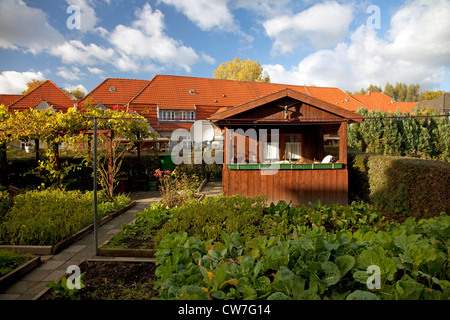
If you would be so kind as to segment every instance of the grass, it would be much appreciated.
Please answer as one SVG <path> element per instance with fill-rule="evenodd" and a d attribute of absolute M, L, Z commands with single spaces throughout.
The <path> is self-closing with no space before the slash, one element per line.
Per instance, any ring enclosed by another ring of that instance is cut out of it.
<path fill-rule="evenodd" d="M 25 254 L 23 254 L 8 250 L 4 249 L 0 249 L 0 277 L 4 276 L 16 268 L 25 263 L 29 260 L 29 255 Z"/>

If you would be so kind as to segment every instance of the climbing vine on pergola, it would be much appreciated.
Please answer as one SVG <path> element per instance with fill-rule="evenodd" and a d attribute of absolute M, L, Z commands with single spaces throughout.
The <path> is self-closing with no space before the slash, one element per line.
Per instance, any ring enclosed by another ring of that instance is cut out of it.
<path fill-rule="evenodd" d="M 27 141 L 43 142 L 46 154 L 45 160 L 38 160 L 38 168 L 45 171 L 55 181 L 61 181 L 68 171 L 77 169 L 73 165 L 64 167 L 60 163 L 60 146 L 64 145 L 64 150 L 70 150 L 75 156 L 83 159 L 82 165 L 92 166 L 92 155 L 90 151 L 90 142 L 92 141 L 94 117 L 102 117 L 98 122 L 98 133 L 102 138 L 106 146 L 105 150 L 107 155 L 107 179 L 104 172 L 99 175 L 99 182 L 103 187 L 107 187 L 108 194 L 112 195 L 115 174 L 114 169 L 116 157 L 121 157 L 123 153 L 116 154 L 118 144 L 115 142 L 126 140 L 131 146 L 142 139 L 155 138 L 155 134 L 151 132 L 146 119 L 132 111 L 127 111 L 118 107 L 104 111 L 96 108 L 89 102 L 80 103 L 76 108 L 69 109 L 66 113 L 47 111 L 30 110 L 9 112 L 4 106 L 0 106 L 0 144 L 3 150 L 2 155 L 2 163 L 6 164 L 6 144 L 13 141 Z M 37 160 L 39 157 L 39 148 L 37 147 Z"/>

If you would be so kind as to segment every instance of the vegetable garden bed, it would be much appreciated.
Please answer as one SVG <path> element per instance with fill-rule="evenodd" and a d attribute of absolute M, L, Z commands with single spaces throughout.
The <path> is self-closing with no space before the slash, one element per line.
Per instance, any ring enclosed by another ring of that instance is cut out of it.
<path fill-rule="evenodd" d="M 54 255 L 75 242 L 94 229 L 93 223 L 92 200 L 89 193 L 85 193 L 73 191 L 69 192 L 58 190 L 46 190 L 42 192 L 34 191 L 16 197 L 14 205 L 0 222 L 0 248 L 9 249 L 39 255 Z M 136 205 L 136 201 L 131 201 L 128 197 L 120 196 L 120 201 L 116 203 L 103 202 L 99 204 L 99 215 L 98 225 L 102 225 L 117 216 Z"/>
<path fill-rule="evenodd" d="M 74 292 L 69 290 L 60 285 L 56 284 L 56 290 L 47 290 L 38 300 L 76 300 L 80 299 L 85 300 L 149 300 L 158 295 L 157 291 L 153 289 L 154 283 L 156 279 L 155 274 L 156 267 L 154 263 L 140 262 L 88 261 L 79 264 L 80 269 L 83 275 L 82 280 L 83 288 Z"/>
<path fill-rule="evenodd" d="M 132 235 L 143 237 L 146 233 L 145 226 L 153 226 L 147 230 L 156 243 L 156 269 L 158 297 L 164 299 L 284 299 L 303 300 L 318 299 L 349 300 L 356 299 L 393 300 L 402 299 L 417 300 L 421 299 L 450 300 L 450 267 L 448 259 L 448 247 L 450 231 L 450 217 L 443 213 L 438 217 L 417 221 L 412 217 L 401 223 L 386 220 L 377 209 L 362 203 L 354 203 L 348 206 L 323 206 L 316 204 L 309 207 L 294 208 L 282 202 L 265 209 L 260 200 L 234 196 L 209 198 L 200 203 L 187 203 L 182 207 L 169 209 L 162 206 L 155 206 L 140 214 L 134 223 L 123 227 L 122 233 L 111 243 L 120 246 L 130 246 L 133 242 L 121 241 Z M 371 290 L 366 286 L 370 274 L 366 271 L 373 264 L 380 268 L 380 289 Z"/>
<path fill-rule="evenodd" d="M 182 207 L 168 208 L 160 204 L 156 204 L 140 213 L 132 224 L 122 226 L 122 232 L 110 241 L 107 246 L 138 253 L 143 247 L 156 249 L 155 258 L 156 266 L 152 283 L 152 299 L 176 300 L 193 299 L 270 300 L 274 299 L 299 300 L 450 300 L 450 267 L 448 257 L 449 253 L 450 217 L 443 213 L 437 217 L 417 221 L 412 217 L 401 223 L 386 220 L 377 209 L 363 203 L 353 203 L 347 206 L 323 206 L 319 204 L 299 208 L 291 207 L 284 202 L 265 208 L 263 199 L 234 196 L 230 197 L 207 198 L 199 203 L 195 201 L 185 203 Z M 366 270 L 374 266 L 379 267 L 379 288 L 368 289 L 370 273 Z M 122 277 L 116 261 L 101 267 L 110 269 L 106 274 Z M 96 299 L 100 296 L 84 296 L 83 289 L 79 293 L 83 299 Z M 146 299 L 150 297 L 142 291 L 139 298 Z"/>
<path fill-rule="evenodd" d="M 65 239 L 51 246 L 39 246 L 17 245 L 0 245 L 0 249 L 6 249 L 13 250 L 24 253 L 28 253 L 38 255 L 54 255 L 60 252 L 82 238 L 86 235 L 94 230 L 94 224 L 91 224 Z M 124 207 L 102 218 L 98 222 L 98 227 L 103 225 L 112 219 L 132 208 L 136 205 L 136 201 L 133 201 L 125 207 Z"/>

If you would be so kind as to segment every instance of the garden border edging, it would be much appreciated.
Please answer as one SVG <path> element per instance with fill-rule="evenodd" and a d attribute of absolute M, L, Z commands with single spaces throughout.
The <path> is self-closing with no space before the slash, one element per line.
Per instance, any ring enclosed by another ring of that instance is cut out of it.
<path fill-rule="evenodd" d="M 23 264 L 19 266 L 7 274 L 0 278 L 0 291 L 2 291 L 15 282 L 30 272 L 34 269 L 40 266 L 42 262 L 40 257 L 38 256 L 36 257 L 32 257 L 30 260 Z"/>

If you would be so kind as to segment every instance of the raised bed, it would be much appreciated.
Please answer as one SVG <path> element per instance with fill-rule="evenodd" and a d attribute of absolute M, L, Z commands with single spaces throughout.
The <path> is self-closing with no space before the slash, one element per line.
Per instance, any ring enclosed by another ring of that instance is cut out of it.
<path fill-rule="evenodd" d="M 29 261 L 16 268 L 7 274 L 0 278 L 0 291 L 4 290 L 6 288 L 10 285 L 17 281 L 22 277 L 29 273 L 31 271 L 41 265 L 41 258 L 39 257 L 32 257 Z"/>
<path fill-rule="evenodd" d="M 158 292 L 153 289 L 153 282 L 157 279 L 155 275 L 156 266 L 153 260 L 145 259 L 122 260 L 88 259 L 79 264 L 82 273 L 86 273 L 83 282 L 84 288 L 80 290 L 80 295 L 81 300 L 148 300 L 158 296 Z M 35 296 L 32 300 L 37 300 L 41 301 L 45 300 L 49 301 L 54 300 L 66 300 L 70 299 L 59 294 L 55 294 L 52 289 L 48 287 Z M 57 281 L 61 282 L 62 277 Z"/>
<path fill-rule="evenodd" d="M 21 253 L 29 253 L 35 255 L 54 255 L 60 252 L 82 238 L 83 237 L 94 230 L 94 224 L 92 224 L 82 229 L 73 235 L 52 246 L 38 246 L 16 245 L 0 245 L 0 249 L 5 249 L 14 250 Z M 118 210 L 104 217 L 98 221 L 98 227 L 108 222 L 119 215 L 132 208 L 136 205 L 136 201 L 132 201 L 129 205 Z"/>
<path fill-rule="evenodd" d="M 149 258 L 153 258 L 156 251 L 155 249 L 134 249 L 112 248 L 108 248 L 100 247 L 98 250 L 98 255 L 100 256 L 115 257 L 130 257 Z"/>

